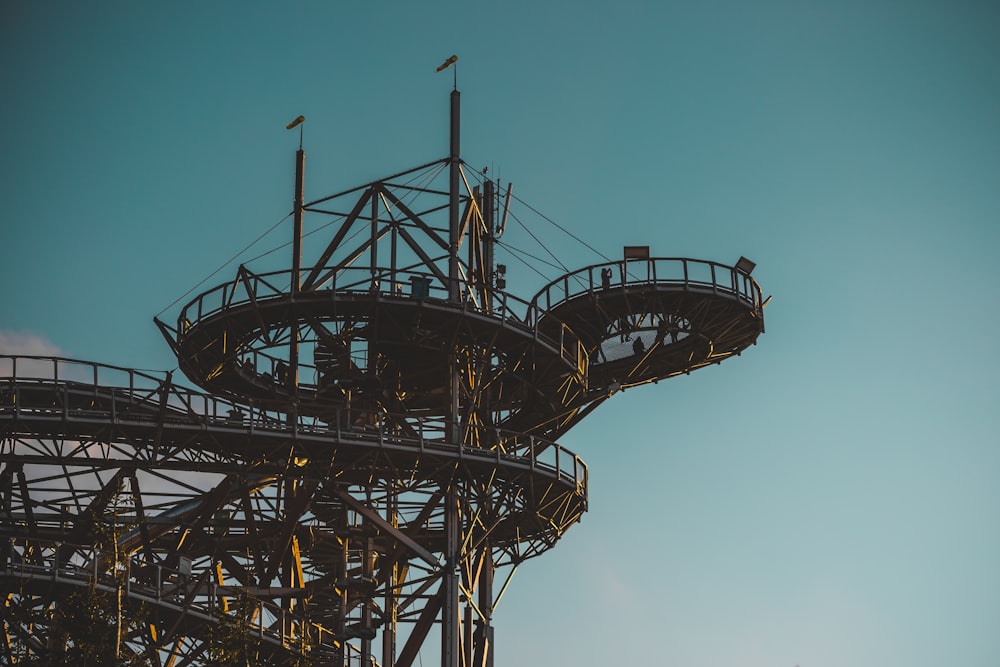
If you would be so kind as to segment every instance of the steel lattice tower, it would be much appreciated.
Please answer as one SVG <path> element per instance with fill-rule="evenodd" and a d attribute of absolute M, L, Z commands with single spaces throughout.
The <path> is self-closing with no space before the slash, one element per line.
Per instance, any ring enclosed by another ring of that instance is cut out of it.
<path fill-rule="evenodd" d="M 210 665 L 222 649 L 238 645 L 251 664 L 410 667 L 429 638 L 439 635 L 442 667 L 493 666 L 492 613 L 507 584 L 493 576 L 549 549 L 587 509 L 587 467 L 557 440 L 617 390 L 682 374 L 742 352 L 763 332 L 763 303 L 748 260 L 730 266 L 683 258 L 651 258 L 644 247 L 626 248 L 624 260 L 585 267 L 554 280 L 526 302 L 506 292 L 503 267 L 494 263 L 494 243 L 503 230 L 510 193 L 462 163 L 459 147 L 459 91 L 452 92 L 449 157 L 307 203 L 303 191 L 305 153 L 297 151 L 292 269 L 259 275 L 242 265 L 233 279 L 193 298 L 171 324 L 156 321 L 196 391 L 158 374 L 64 359 L 0 356 L 0 584 L 5 598 L 1 654 L 9 665 L 68 655 L 76 643 L 68 601 L 91 595 L 108 605 L 103 622 L 123 665 Z M 302 231 L 305 216 L 322 220 L 333 235 L 304 260 Z"/>

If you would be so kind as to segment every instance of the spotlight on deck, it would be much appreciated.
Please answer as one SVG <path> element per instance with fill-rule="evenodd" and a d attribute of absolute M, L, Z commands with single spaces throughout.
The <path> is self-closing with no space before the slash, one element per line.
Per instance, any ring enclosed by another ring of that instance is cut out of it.
<path fill-rule="evenodd" d="M 752 261 L 743 256 L 741 256 L 735 266 L 736 270 L 748 276 L 752 273 L 756 266 L 755 262 Z"/>

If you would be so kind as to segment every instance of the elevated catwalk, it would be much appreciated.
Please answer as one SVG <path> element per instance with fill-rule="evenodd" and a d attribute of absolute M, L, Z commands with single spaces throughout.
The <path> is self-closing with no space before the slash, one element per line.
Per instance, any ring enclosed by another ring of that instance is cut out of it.
<path fill-rule="evenodd" d="M 458 150 L 458 91 L 452 91 L 450 157 L 307 203 L 303 197 L 304 151 L 297 152 L 292 268 L 262 274 L 241 266 L 232 279 L 192 298 L 169 323 L 156 320 L 193 389 L 178 384 L 172 376 L 62 359 L 0 357 L 0 583 L 6 596 L 2 653 L 7 664 L 26 664 L 32 656 L 71 656 L 89 643 L 103 646 L 103 655 L 145 665 L 199 665 L 233 657 L 255 664 L 412 666 L 429 651 L 446 667 L 494 665 L 493 613 L 516 567 L 552 547 L 587 509 L 587 467 L 557 440 L 618 390 L 683 374 L 743 352 L 763 331 L 763 302 L 746 260 L 733 267 L 690 259 L 650 258 L 646 250 L 564 275 L 524 301 L 507 292 L 503 267 L 493 260 L 511 196 L 500 185 L 465 167 Z M 80 607 L 97 604 L 114 639 L 80 632 Z"/>
<path fill-rule="evenodd" d="M 132 652 L 196 657 L 204 648 L 206 623 L 243 604 L 248 638 L 265 664 L 292 664 L 301 654 L 325 664 L 362 661 L 362 650 L 348 640 L 370 641 L 380 620 L 359 611 L 401 566 L 411 570 L 409 579 L 433 581 L 440 573 L 446 540 L 440 477 L 463 488 L 486 476 L 506 492 L 494 494 L 492 509 L 465 532 L 471 547 L 489 537 L 497 566 L 543 552 L 585 511 L 586 467 L 580 459 L 555 443 L 493 429 L 498 445 L 490 449 L 448 442 L 435 427 L 400 435 L 381 424 L 336 425 L 305 416 L 290 424 L 287 417 L 180 387 L 167 377 L 61 359 L 0 357 L 0 371 L 5 377 L 0 404 L 4 558 L 0 580 L 18 609 L 42 608 L 96 584 L 105 593 L 126 585 L 125 608 L 133 614 L 155 607 L 158 631 L 130 624 L 124 637 Z M 416 590 L 399 600 L 396 618 L 402 623 L 437 600 L 436 593 Z M 30 630 L 6 618 L 14 642 L 30 646 L 45 626 L 36 619 Z M 118 552 L 100 539 L 102 530 L 114 533 Z M 393 526 L 379 516 L 391 502 L 395 507 Z M 289 553 L 294 553 L 294 576 L 288 576 Z"/>

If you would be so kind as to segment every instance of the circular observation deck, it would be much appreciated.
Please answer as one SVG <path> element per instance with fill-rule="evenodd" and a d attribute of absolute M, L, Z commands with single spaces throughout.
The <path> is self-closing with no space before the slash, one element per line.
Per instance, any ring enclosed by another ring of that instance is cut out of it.
<path fill-rule="evenodd" d="M 752 345 L 764 330 L 763 304 L 759 285 L 747 274 L 735 268 L 713 262 L 683 258 L 632 259 L 591 266 L 565 275 L 545 286 L 532 300 L 533 312 L 544 313 L 538 327 L 544 332 L 568 325 L 584 344 L 589 356 L 588 390 L 592 395 L 659 380 L 722 361 Z M 545 319 L 551 316 L 559 323 L 549 327 Z"/>
<path fill-rule="evenodd" d="M 502 292 L 481 290 L 457 303 L 447 298 L 447 290 L 429 274 L 387 270 L 373 276 L 369 269 L 343 269 L 334 281 L 309 291 L 290 292 L 291 271 L 257 275 L 243 269 L 236 279 L 201 294 L 181 309 L 175 330 L 159 323 L 178 357 L 181 370 L 199 387 L 233 401 L 287 411 L 294 402 L 298 413 L 330 418 L 333 411 L 359 405 L 425 415 L 444 415 L 450 407 L 451 372 L 456 358 L 475 359 L 489 379 L 494 408 L 513 411 L 536 387 L 565 384 L 584 385 L 588 357 L 578 336 L 548 313 L 544 318 L 535 306 Z M 298 337 L 298 382 L 289 379 L 289 349 L 293 335 Z M 410 288 L 415 281 L 424 282 L 424 292 Z"/>

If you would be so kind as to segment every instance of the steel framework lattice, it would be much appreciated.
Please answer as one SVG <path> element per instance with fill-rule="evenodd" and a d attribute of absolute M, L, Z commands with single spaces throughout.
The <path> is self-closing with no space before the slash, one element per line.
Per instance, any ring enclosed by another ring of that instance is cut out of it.
<path fill-rule="evenodd" d="M 557 440 L 618 389 L 679 375 L 742 352 L 764 331 L 761 291 L 744 264 L 734 267 L 683 258 L 651 258 L 643 251 L 564 275 L 524 302 L 505 291 L 503 267 L 494 263 L 494 243 L 503 230 L 505 200 L 497 184 L 464 167 L 459 150 L 459 93 L 452 91 L 451 153 L 444 159 L 308 203 L 303 200 L 304 152 L 297 151 L 292 270 L 260 275 L 241 265 L 234 279 L 196 296 L 171 324 L 156 321 L 196 391 L 158 374 L 64 359 L 0 356 L 0 586 L 5 597 L 1 654 L 7 664 L 38 664 L 70 656 L 81 639 L 73 633 L 70 600 L 98 599 L 106 611 L 97 625 L 110 637 L 119 664 L 179 666 L 223 663 L 227 646 L 252 664 L 411 667 L 430 637 L 438 634 L 443 667 L 493 665 L 492 613 L 516 565 L 551 548 L 587 508 L 587 467 Z M 302 249 L 305 219 L 331 231 L 326 246 Z"/>

